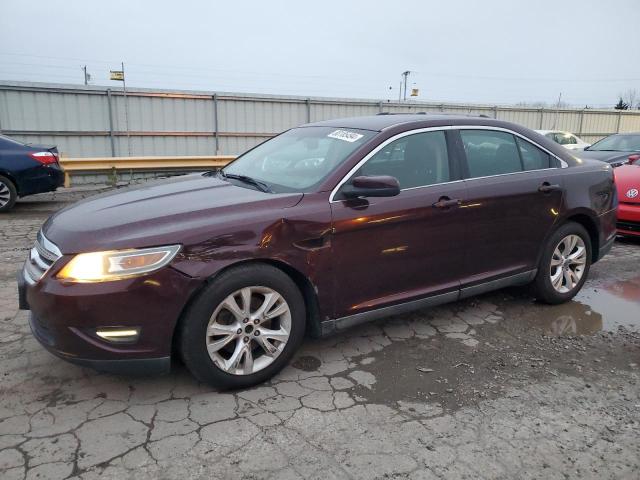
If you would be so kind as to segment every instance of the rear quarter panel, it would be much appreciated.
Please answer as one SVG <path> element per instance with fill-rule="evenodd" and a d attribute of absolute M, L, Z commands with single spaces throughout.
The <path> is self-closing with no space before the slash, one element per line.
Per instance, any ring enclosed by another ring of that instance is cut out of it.
<path fill-rule="evenodd" d="M 585 160 L 576 165 L 566 169 L 564 181 L 565 193 L 562 215 L 564 219 L 577 215 L 587 216 L 594 224 L 597 229 L 597 245 L 594 245 L 594 253 L 614 238 L 616 230 L 616 212 L 618 201 L 612 167 L 604 162 Z"/>

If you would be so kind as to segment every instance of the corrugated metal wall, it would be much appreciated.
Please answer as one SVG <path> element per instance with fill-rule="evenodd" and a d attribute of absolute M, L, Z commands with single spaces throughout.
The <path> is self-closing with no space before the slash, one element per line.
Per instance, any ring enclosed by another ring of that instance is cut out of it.
<path fill-rule="evenodd" d="M 135 88 L 127 93 L 126 102 L 121 89 L 101 87 L 15 82 L 0 82 L 0 131 L 25 142 L 56 144 L 64 155 L 71 157 L 106 156 L 238 154 L 277 133 L 305 122 L 350 116 L 371 115 L 381 112 L 436 112 L 483 115 L 521 124 L 534 129 L 558 129 L 572 131 L 591 143 L 613 132 L 640 131 L 640 112 L 607 110 L 555 110 L 482 105 L 440 104 L 419 102 L 401 103 L 360 100 L 235 94 L 210 92 L 167 91 Z"/>

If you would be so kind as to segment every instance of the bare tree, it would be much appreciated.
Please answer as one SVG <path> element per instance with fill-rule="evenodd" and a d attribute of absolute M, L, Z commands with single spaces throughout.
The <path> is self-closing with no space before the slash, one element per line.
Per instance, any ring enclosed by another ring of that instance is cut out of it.
<path fill-rule="evenodd" d="M 625 102 L 624 101 L 622 97 L 621 96 L 618 102 L 614 107 L 614 109 L 619 110 L 628 110 L 629 108 L 629 104 Z"/>
<path fill-rule="evenodd" d="M 620 94 L 620 98 L 627 104 L 629 109 L 632 109 L 637 106 L 640 106 L 640 102 L 638 100 L 638 93 L 636 89 L 628 89 L 625 93 Z"/>

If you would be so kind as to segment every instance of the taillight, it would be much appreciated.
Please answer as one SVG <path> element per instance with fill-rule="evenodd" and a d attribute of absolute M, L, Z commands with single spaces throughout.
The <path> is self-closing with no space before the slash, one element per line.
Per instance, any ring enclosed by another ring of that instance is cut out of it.
<path fill-rule="evenodd" d="M 639 160 L 640 160 L 640 155 L 638 154 L 632 154 L 634 155 L 630 155 L 628 158 L 630 164 L 633 164 Z"/>
<path fill-rule="evenodd" d="M 29 154 L 35 160 L 45 165 L 53 164 L 58 162 L 58 155 L 52 152 L 46 151 L 41 152 L 37 152 Z"/>

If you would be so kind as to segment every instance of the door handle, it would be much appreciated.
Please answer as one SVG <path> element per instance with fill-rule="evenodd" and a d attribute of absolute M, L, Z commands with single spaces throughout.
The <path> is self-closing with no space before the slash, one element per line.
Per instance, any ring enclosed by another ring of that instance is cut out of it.
<path fill-rule="evenodd" d="M 539 186 L 538 191 L 542 193 L 550 193 L 554 191 L 559 191 L 563 188 L 559 185 L 555 184 L 549 184 L 548 182 L 544 182 Z"/>
<path fill-rule="evenodd" d="M 448 208 L 457 206 L 461 205 L 462 201 L 459 199 L 450 199 L 449 197 L 443 196 L 436 202 L 432 205 L 433 207 L 441 209 L 448 209 Z"/>

